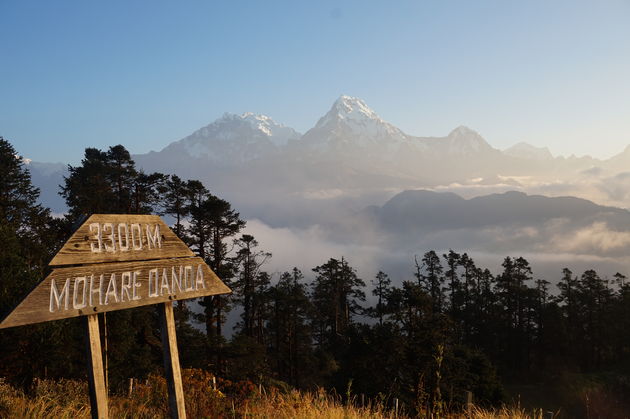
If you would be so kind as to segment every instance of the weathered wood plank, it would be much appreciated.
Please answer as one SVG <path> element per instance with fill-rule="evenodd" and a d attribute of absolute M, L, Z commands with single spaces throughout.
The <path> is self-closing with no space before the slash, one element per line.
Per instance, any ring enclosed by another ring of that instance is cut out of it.
<path fill-rule="evenodd" d="M 108 419 L 108 407 L 107 392 L 105 384 L 98 319 L 98 314 L 92 314 L 84 317 L 84 321 L 86 332 L 86 344 L 88 368 L 88 378 L 91 408 L 91 415 L 93 419 Z"/>
<path fill-rule="evenodd" d="M 152 260 L 133 262 L 107 263 L 54 269 L 0 324 L 0 329 L 9 327 L 130 308 L 176 300 L 228 293 L 232 292 L 210 269 L 200 257 Z"/>
<path fill-rule="evenodd" d="M 175 323 L 173 311 L 173 305 L 171 301 L 160 304 L 158 309 L 160 317 L 161 335 L 166 379 L 168 387 L 170 413 L 173 419 L 186 419 L 185 405 L 178 350 L 176 336 Z"/>
<path fill-rule="evenodd" d="M 89 217 L 76 231 L 52 260 L 49 266 L 57 266 L 109 262 L 116 262 L 194 256 L 192 252 L 158 216 L 154 215 L 104 214 L 96 214 Z"/>

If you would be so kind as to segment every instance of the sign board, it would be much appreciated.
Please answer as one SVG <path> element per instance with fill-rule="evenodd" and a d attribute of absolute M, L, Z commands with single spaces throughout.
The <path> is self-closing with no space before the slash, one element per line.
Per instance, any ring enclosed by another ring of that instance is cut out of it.
<path fill-rule="evenodd" d="M 173 257 L 190 257 L 195 255 L 157 215 L 92 215 L 75 232 L 51 261 L 49 266 L 58 266 L 93 263 L 131 261 L 168 258 Z"/>
<path fill-rule="evenodd" d="M 93 215 L 76 231 L 52 260 L 51 265 L 81 265 L 77 266 L 55 268 L 0 324 L 0 329 L 10 327 L 148 305 L 177 300 L 229 293 L 230 289 L 218 278 L 201 258 L 197 257 L 172 231 L 158 216 L 146 215 Z"/>
<path fill-rule="evenodd" d="M 171 417 L 183 418 L 185 414 L 173 315 L 172 301 L 228 293 L 232 292 L 212 271 L 203 260 L 195 255 L 157 215 L 96 214 L 89 217 L 75 232 L 51 261 L 52 273 L 36 286 L 19 305 L 0 322 L 0 329 L 10 327 L 81 316 L 86 318 L 87 341 L 92 417 L 107 418 L 107 396 L 103 380 L 103 371 L 97 313 L 155 304 L 159 303 L 165 366 L 168 382 Z"/>
<path fill-rule="evenodd" d="M 200 257 L 189 257 L 130 262 L 96 264 L 54 269 L 52 273 L 31 292 L 0 324 L 0 328 L 9 327 L 92 314 L 203 296 L 230 293 L 229 288 L 222 283 Z"/>

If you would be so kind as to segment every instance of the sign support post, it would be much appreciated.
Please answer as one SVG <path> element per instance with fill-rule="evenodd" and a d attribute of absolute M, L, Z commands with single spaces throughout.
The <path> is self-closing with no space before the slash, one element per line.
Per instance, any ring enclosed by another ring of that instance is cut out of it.
<path fill-rule="evenodd" d="M 86 329 L 86 334 L 85 339 L 86 343 L 88 368 L 88 379 L 91 407 L 91 415 L 93 419 L 107 419 L 108 415 L 107 394 L 105 385 L 100 336 L 98 318 L 98 314 L 91 314 L 84 317 L 83 321 Z"/>
<path fill-rule="evenodd" d="M 173 301 L 231 293 L 230 289 L 219 279 L 202 258 L 197 257 L 157 215 L 96 214 L 89 217 L 74 233 L 49 264 L 54 270 L 37 285 L 15 309 L 0 321 L 0 329 L 4 328 L 74 317 L 83 317 L 85 326 L 90 396 L 93 419 L 108 419 L 107 393 L 97 313 L 157 304 L 159 312 L 165 371 L 169 394 L 169 406 L 172 418 L 186 419 L 185 404 L 174 321 Z"/>
<path fill-rule="evenodd" d="M 159 312 L 164 363 L 166 379 L 168 385 L 169 405 L 172 419 L 184 419 L 186 418 L 184 397 L 176 336 L 176 332 L 173 309 L 173 302 L 160 303 L 158 308 Z"/>

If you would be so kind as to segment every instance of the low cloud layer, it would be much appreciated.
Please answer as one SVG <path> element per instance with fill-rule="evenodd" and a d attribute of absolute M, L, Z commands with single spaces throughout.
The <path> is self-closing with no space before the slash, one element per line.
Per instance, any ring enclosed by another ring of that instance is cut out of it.
<path fill-rule="evenodd" d="M 451 249 L 461 253 L 466 252 L 481 266 L 489 269 L 496 274 L 501 273 L 501 264 L 506 256 L 523 256 L 531 263 L 535 279 L 540 278 L 556 283 L 561 277 L 562 268 L 567 267 L 578 275 L 588 269 L 595 269 L 604 277 L 611 278 L 617 272 L 630 275 L 630 232 L 613 231 L 602 222 L 597 222 L 583 228 L 568 231 L 564 229 L 571 224 L 558 219 L 538 227 L 495 227 L 436 231 L 416 236 L 413 240 L 403 239 L 394 235 L 384 235 L 373 241 L 352 240 L 349 236 L 342 242 L 335 240 L 336 234 L 319 225 L 306 229 L 284 228 L 273 228 L 259 220 L 248 220 L 247 232 L 256 236 L 262 248 L 273 252 L 273 257 L 265 268 L 269 271 L 278 274 L 295 266 L 301 269 L 309 281 L 313 278 L 312 268 L 325 262 L 332 257 L 338 258 L 345 257 L 369 286 L 371 280 L 380 269 L 387 272 L 396 284 L 413 279 L 414 259 L 432 248 L 442 255 Z"/>

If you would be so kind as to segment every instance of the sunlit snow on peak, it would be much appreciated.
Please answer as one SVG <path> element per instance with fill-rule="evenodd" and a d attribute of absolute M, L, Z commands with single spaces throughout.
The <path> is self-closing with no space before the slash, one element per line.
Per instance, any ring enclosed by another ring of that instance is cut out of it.
<path fill-rule="evenodd" d="M 338 114 L 340 118 L 355 119 L 363 119 L 363 118 L 380 120 L 382 121 L 374 111 L 366 105 L 364 101 L 358 98 L 344 95 L 341 95 L 333 105 L 333 109 L 337 110 Z"/>
<path fill-rule="evenodd" d="M 341 95 L 333 104 L 328 113 L 321 118 L 310 132 L 305 135 L 309 142 L 321 144 L 331 141 L 338 143 L 351 143 L 364 146 L 375 143 L 386 143 L 391 144 L 407 141 L 408 136 L 399 129 L 380 118 L 363 100 L 352 96 Z"/>

